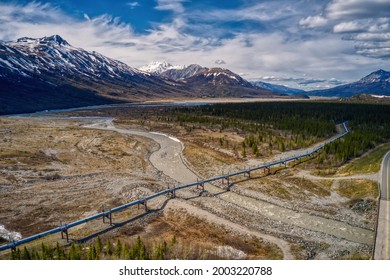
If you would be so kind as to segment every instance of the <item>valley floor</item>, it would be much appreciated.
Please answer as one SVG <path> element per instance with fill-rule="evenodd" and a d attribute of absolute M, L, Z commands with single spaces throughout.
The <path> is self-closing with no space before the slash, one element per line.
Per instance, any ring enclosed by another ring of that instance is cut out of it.
<path fill-rule="evenodd" d="M 97 117 L 77 117 L 85 115 L 76 113 L 72 117 L 0 118 L 0 224 L 10 231 L 20 232 L 24 237 L 58 226 L 62 222 L 70 222 L 162 190 L 170 186 L 218 175 L 256 164 L 262 159 L 243 159 L 225 149 L 199 140 L 200 135 L 221 133 L 203 129 L 187 132 L 161 123 L 133 121 L 123 117 L 113 120 L 104 113 L 95 112 Z M 286 168 L 273 169 L 271 174 L 254 173 L 252 179 L 235 177 L 229 192 L 223 184 L 206 185 L 203 193 L 196 188 L 179 191 L 176 199 L 158 198 L 148 204 L 149 212 L 145 215 L 144 210 L 135 207 L 114 215 L 114 227 L 95 220 L 70 231 L 70 239 L 88 242 L 100 234 L 103 239 L 135 240 L 139 236 L 151 243 L 176 238 L 183 246 L 181 258 L 268 259 L 367 259 L 371 257 L 374 242 L 377 210 L 377 173 L 344 177 L 320 177 L 310 173 L 312 167 L 310 161 Z M 45 238 L 45 242 L 56 242 L 59 237 L 55 235 Z M 226 137 L 240 137 L 232 133 Z M 30 246 L 36 246 L 42 241 L 37 241 Z M 283 157 L 283 153 L 272 157 Z"/>

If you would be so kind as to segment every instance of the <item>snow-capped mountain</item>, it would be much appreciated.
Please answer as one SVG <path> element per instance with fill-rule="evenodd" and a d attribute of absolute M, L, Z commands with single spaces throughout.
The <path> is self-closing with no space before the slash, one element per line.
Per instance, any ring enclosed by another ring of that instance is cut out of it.
<path fill-rule="evenodd" d="M 185 66 L 173 65 L 167 62 L 154 61 L 147 65 L 140 67 L 139 69 L 145 72 L 146 72 L 159 75 L 160 74 L 168 70 L 173 69 L 181 69 L 185 68 Z"/>
<path fill-rule="evenodd" d="M 106 57 L 96 52 L 90 52 L 72 46 L 58 35 L 40 38 L 36 39 L 24 37 L 19 39 L 15 42 L 12 42 L 0 45 L 0 67 L 6 68 L 14 73 L 19 73 L 25 76 L 32 76 L 36 74 L 58 72 L 62 75 L 79 75 L 94 78 L 100 78 L 104 77 L 113 78 L 126 78 L 138 75 L 145 77 L 148 75 L 121 62 Z"/>
<path fill-rule="evenodd" d="M 312 91 L 308 92 L 309 95 L 326 96 L 349 97 L 353 95 L 362 93 L 378 95 L 385 95 L 390 96 L 390 72 L 381 69 L 370 74 L 356 82 L 348 84 L 335 87 L 330 89 L 324 90 L 320 90 Z"/>
<path fill-rule="evenodd" d="M 200 96 L 221 97 L 258 97 L 277 96 L 281 96 L 281 94 L 257 87 L 254 86 L 240 76 L 227 69 L 217 68 L 213 68 L 207 69 L 207 68 L 201 71 L 200 71 L 194 75 L 182 80 L 185 84 L 191 86 Z"/>
<path fill-rule="evenodd" d="M 256 82 L 252 82 L 251 81 L 252 85 L 262 88 L 270 90 L 274 92 L 276 92 L 291 95 L 299 94 L 303 94 L 307 93 L 305 91 L 300 89 L 292 88 L 286 86 L 273 84 L 260 81 L 254 81 Z"/>
<path fill-rule="evenodd" d="M 282 94 L 276 93 L 266 89 L 254 86 L 240 76 L 227 69 L 219 68 L 209 68 L 194 64 L 191 65 L 184 67 L 171 68 L 160 73 L 154 71 L 154 74 L 160 77 L 175 81 L 176 82 L 184 84 L 192 89 L 195 94 L 200 96 L 215 97 L 250 97 L 273 96 L 278 96 Z M 147 68 L 141 68 L 144 70 Z M 152 63 L 151 65 L 156 65 Z"/>
<path fill-rule="evenodd" d="M 181 81 L 186 83 L 196 81 L 201 81 L 214 84 L 219 83 L 237 85 L 251 86 L 251 84 L 238 75 L 234 73 L 227 69 L 219 68 L 207 68 L 196 64 L 192 64 L 188 66 L 175 66 L 171 67 L 170 64 L 159 64 L 159 70 L 153 72 L 153 70 L 146 72 L 152 72 L 159 75 L 158 76 L 177 81 Z M 160 72 L 164 65 L 168 65 L 169 69 Z M 146 70 L 146 68 L 139 68 L 142 70 Z M 157 65 L 152 63 L 149 65 Z M 153 67 L 150 68 L 153 69 Z"/>
<path fill-rule="evenodd" d="M 239 86 L 237 85 L 248 87 L 252 87 L 252 84 L 245 80 L 240 76 L 234 73 L 227 69 L 219 68 L 211 68 L 200 72 L 192 76 L 187 79 L 187 82 L 205 82 L 210 83 L 214 85 L 220 84 L 220 85 L 224 84 L 225 85 L 232 85 Z"/>
<path fill-rule="evenodd" d="M 368 85 L 376 83 L 382 83 L 380 84 L 386 83 L 390 83 L 390 72 L 381 69 L 377 71 L 372 73 L 358 81 L 359 83 L 364 84 L 368 84 Z"/>
<path fill-rule="evenodd" d="M 160 76 L 169 79 L 178 81 L 181 80 L 189 78 L 198 74 L 204 71 L 208 70 L 209 69 L 196 64 L 191 64 L 190 66 L 184 67 L 180 69 L 169 69 L 161 73 Z"/>
<path fill-rule="evenodd" d="M 95 52 L 90 52 L 83 49 L 74 47 L 58 35 L 36 39 L 23 37 L 14 42 L 0 42 L 0 113 L 27 112 L 48 109 L 64 108 L 91 105 L 114 103 L 126 101 L 140 101 L 152 98 L 161 98 L 179 96 L 190 96 L 190 92 L 184 87 L 129 66 L 121 62 L 107 57 Z"/>

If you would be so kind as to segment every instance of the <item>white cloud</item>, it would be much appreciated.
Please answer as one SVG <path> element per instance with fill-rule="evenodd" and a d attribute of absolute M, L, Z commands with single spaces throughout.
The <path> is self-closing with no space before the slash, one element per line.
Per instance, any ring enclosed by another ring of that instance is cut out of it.
<path fill-rule="evenodd" d="M 364 30 L 364 26 L 357 22 L 343 22 L 338 24 L 333 27 L 333 32 L 336 33 L 347 33 L 363 31 Z"/>
<path fill-rule="evenodd" d="M 367 29 L 368 32 L 389 32 L 390 30 L 390 18 L 380 18 L 376 20 L 375 21 L 375 22 L 370 23 L 370 24 Z"/>
<path fill-rule="evenodd" d="M 313 28 L 317 27 L 324 26 L 328 23 L 328 20 L 325 18 L 321 16 L 307 16 L 309 17 L 300 20 L 299 23 L 300 25 L 304 27 Z"/>
<path fill-rule="evenodd" d="M 249 2 L 242 6 L 228 9 L 214 8 L 201 9 L 184 13 L 186 17 L 202 22 L 242 22 L 247 21 L 262 22 L 266 23 L 286 20 L 290 20 L 294 17 L 302 13 L 302 8 L 303 6 L 300 0 L 296 1 L 276 0 L 271 1 L 242 1 L 244 2 Z"/>
<path fill-rule="evenodd" d="M 135 8 L 140 6 L 139 2 L 130 2 L 126 4 L 131 8 L 129 9 L 135 9 Z"/>
<path fill-rule="evenodd" d="M 339 19 L 343 20 L 350 19 L 354 19 L 386 17 L 390 17 L 390 1 L 386 0 L 333 0 L 327 5 L 326 10 L 327 17 L 331 19 Z"/>
<path fill-rule="evenodd" d="M 375 41 L 375 42 L 379 41 L 390 42 L 390 33 L 373 33 L 363 32 L 365 33 L 360 33 L 352 37 L 354 40 L 361 41 Z"/>
<path fill-rule="evenodd" d="M 35 38 L 58 34 L 67 39 L 71 44 L 92 50 L 109 44 L 103 42 L 131 42 L 133 35 L 133 31 L 130 25 L 122 23 L 119 18 L 113 17 L 109 15 L 102 15 L 94 18 L 84 15 L 84 20 L 78 20 L 70 17 L 54 7 L 47 4 L 42 4 L 33 2 L 25 6 L 0 3 L 0 10 L 7 11 L 0 16 L 0 39 L 5 40 L 13 40 L 17 38 L 26 36 Z"/>
<path fill-rule="evenodd" d="M 177 13 L 181 13 L 184 12 L 184 9 L 183 2 L 187 1 L 185 0 L 155 0 L 157 1 L 157 5 L 155 8 L 155 9 L 160 10 L 169 10 L 173 11 Z"/>
<path fill-rule="evenodd" d="M 343 34 L 341 39 L 355 42 L 355 46 L 356 54 L 362 55 L 375 58 L 389 59 L 388 48 L 382 47 L 374 47 L 378 44 L 372 44 L 370 48 L 365 49 L 367 45 L 360 42 L 390 42 L 390 0 L 333 0 L 326 5 L 321 12 L 322 16 L 310 16 L 300 21 L 300 25 L 306 27 L 312 27 L 325 26 L 332 29 L 335 34 Z"/>

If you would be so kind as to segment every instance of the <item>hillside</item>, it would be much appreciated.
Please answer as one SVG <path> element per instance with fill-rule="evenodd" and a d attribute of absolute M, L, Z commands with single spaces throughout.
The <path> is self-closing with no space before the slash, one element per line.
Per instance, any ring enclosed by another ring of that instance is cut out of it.
<path fill-rule="evenodd" d="M 356 82 L 344 85 L 338 86 L 330 89 L 311 91 L 307 93 L 310 95 L 318 96 L 341 97 L 349 97 L 356 94 L 360 94 L 365 93 L 365 94 L 384 95 L 390 96 L 390 72 L 381 69 L 370 74 Z"/>

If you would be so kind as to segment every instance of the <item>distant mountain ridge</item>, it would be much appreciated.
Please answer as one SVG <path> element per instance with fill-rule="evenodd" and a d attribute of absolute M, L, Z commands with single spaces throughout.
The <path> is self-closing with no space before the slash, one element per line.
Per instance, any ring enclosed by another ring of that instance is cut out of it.
<path fill-rule="evenodd" d="M 340 97 L 350 97 L 356 94 L 364 94 L 385 95 L 390 96 L 390 72 L 380 69 L 380 70 L 373 72 L 356 82 L 348 84 L 335 87 L 330 89 L 322 90 L 317 90 L 308 92 L 309 95 L 319 96 Z"/>
<path fill-rule="evenodd" d="M 306 94 L 306 91 L 299 89 L 288 87 L 286 86 L 273 84 L 259 81 L 255 81 L 257 82 L 251 82 L 253 85 L 270 90 L 274 92 L 275 92 L 292 95 L 301 94 Z"/>
<path fill-rule="evenodd" d="M 247 87 L 255 87 L 259 88 L 264 91 L 264 90 L 269 91 L 280 94 L 295 95 L 304 95 L 306 92 L 303 90 L 263 82 L 259 81 L 255 82 L 249 82 L 245 80 L 240 76 L 234 73 L 227 69 L 219 68 L 209 68 L 201 66 L 196 64 L 192 64 L 188 66 L 174 66 L 167 62 L 152 62 L 152 63 L 142 67 L 140 69 L 161 77 L 169 79 L 176 81 L 183 81 L 187 83 L 195 80 L 194 76 L 201 75 L 196 79 L 201 79 L 201 77 L 206 78 L 202 73 L 210 74 L 211 72 L 216 73 L 212 75 L 218 76 L 218 70 L 221 76 L 221 77 L 225 77 L 224 81 L 225 85 L 228 81 L 227 77 L 231 77 L 230 82 L 232 85 L 236 85 L 238 80 L 243 85 Z M 156 71 L 153 69 L 167 69 L 162 71 Z M 208 83 L 210 79 L 205 79 Z M 221 78 L 216 78 L 221 81 Z M 216 80 L 215 83 L 219 83 Z"/>
<path fill-rule="evenodd" d="M 213 68 L 209 68 L 194 64 L 187 66 L 179 66 L 171 67 L 172 64 L 165 62 L 159 62 L 159 64 L 155 62 L 140 68 L 160 77 L 173 80 L 177 82 L 182 82 L 191 87 L 200 94 L 204 94 L 211 97 L 216 97 L 216 95 L 220 94 L 220 96 L 231 96 L 238 97 L 238 86 L 242 94 L 249 97 L 259 91 L 266 95 L 276 95 L 274 94 L 282 95 L 286 93 L 279 90 L 274 90 L 251 83 L 229 70 L 217 67 Z M 154 69 L 163 69 L 166 68 L 166 71 L 154 71 Z M 303 93 L 303 91 L 299 91 L 299 93 Z"/>
<path fill-rule="evenodd" d="M 197 93 L 203 96 L 218 97 L 216 96 L 227 97 L 254 97 L 260 93 L 263 96 L 270 96 L 281 95 L 265 89 L 254 86 L 240 76 L 227 69 L 219 68 L 207 68 L 183 80 L 186 84 L 191 86 Z"/>

